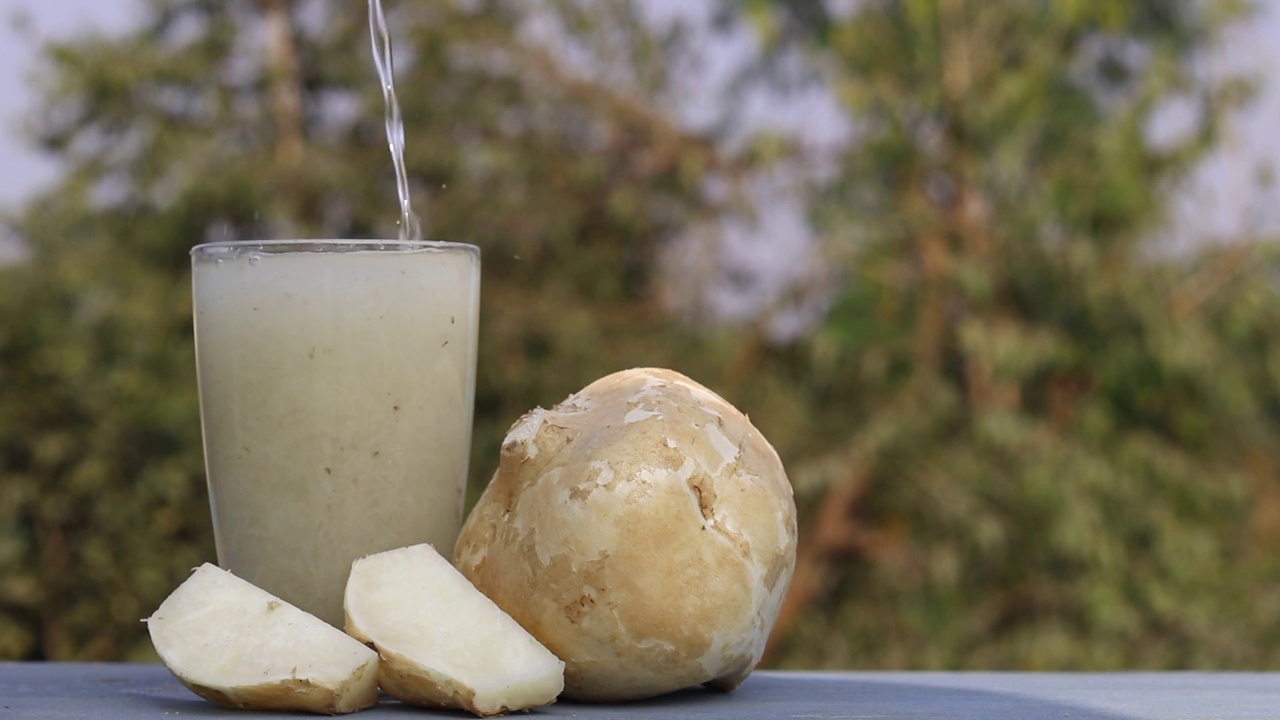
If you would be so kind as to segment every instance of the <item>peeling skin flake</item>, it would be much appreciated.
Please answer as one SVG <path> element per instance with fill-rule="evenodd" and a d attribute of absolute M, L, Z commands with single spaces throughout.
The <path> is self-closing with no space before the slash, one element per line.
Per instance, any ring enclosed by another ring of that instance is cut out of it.
<path fill-rule="evenodd" d="M 693 459 L 686 457 L 683 464 L 676 472 L 676 477 L 680 482 L 685 483 L 692 477 L 696 469 L 696 465 Z"/>
<path fill-rule="evenodd" d="M 641 407 L 635 407 L 628 412 L 624 417 L 624 423 L 629 424 L 655 417 L 657 417 L 661 414 L 649 408 Z"/>
<path fill-rule="evenodd" d="M 718 425 L 707 425 L 704 429 L 712 446 L 717 450 L 721 457 L 721 465 L 714 470 L 718 473 L 726 465 L 736 460 L 740 453 L 740 449 L 726 437 Z"/>
<path fill-rule="evenodd" d="M 654 376 L 649 376 L 644 379 L 639 390 L 634 393 L 630 398 L 633 402 L 639 398 L 653 394 L 657 390 L 666 387 L 669 383 L 664 379 Z"/>
<path fill-rule="evenodd" d="M 543 424 L 547 411 L 541 408 L 536 408 L 524 416 L 509 432 L 504 441 L 503 445 L 504 449 L 513 449 L 523 445 L 525 453 L 528 458 L 535 458 L 538 453 L 538 448 L 533 441 Z"/>
<path fill-rule="evenodd" d="M 687 381 L 677 380 L 672 384 L 689 392 L 697 402 L 701 410 L 719 418 L 723 417 L 717 407 L 727 404 L 723 399 L 700 385 Z"/>
<path fill-rule="evenodd" d="M 556 407 L 559 411 L 565 413 L 571 413 L 584 412 L 592 409 L 593 404 L 589 398 L 580 397 L 575 395 L 570 397 L 567 402 Z"/>
<path fill-rule="evenodd" d="M 612 468 L 606 461 L 600 460 L 596 460 L 591 462 L 590 468 L 597 473 L 595 479 L 596 484 L 602 487 L 610 485 L 615 480 L 615 474 Z"/>

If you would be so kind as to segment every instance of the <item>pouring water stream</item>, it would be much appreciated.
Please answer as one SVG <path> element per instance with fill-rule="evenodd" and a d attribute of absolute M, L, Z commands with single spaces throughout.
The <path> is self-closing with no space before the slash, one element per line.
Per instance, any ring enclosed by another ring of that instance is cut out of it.
<path fill-rule="evenodd" d="M 401 211 L 399 236 L 401 240 L 422 240 L 422 228 L 419 218 L 412 210 L 404 158 L 404 131 L 401 113 L 394 89 L 394 68 L 393 55 L 385 16 L 380 0 L 369 0 L 369 23 L 372 52 L 385 103 L 385 123 L 388 142 L 396 175 L 397 192 Z"/>

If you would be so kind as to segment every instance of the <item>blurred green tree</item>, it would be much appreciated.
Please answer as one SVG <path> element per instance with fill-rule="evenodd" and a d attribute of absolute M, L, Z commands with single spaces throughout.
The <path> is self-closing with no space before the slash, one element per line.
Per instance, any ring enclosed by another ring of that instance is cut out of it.
<path fill-rule="evenodd" d="M 810 385 L 816 414 L 836 428 L 828 451 L 792 469 L 811 512 L 799 569 L 774 650 L 785 664 L 938 667 L 1094 668 L 1274 665 L 1277 624 L 1275 546 L 1277 433 L 1275 362 L 1280 332 L 1273 251 L 1259 243 L 1179 255 L 1161 244 L 1161 226 L 1178 183 L 1212 145 L 1225 115 L 1247 95 L 1246 82 L 1205 74 L 1202 59 L 1227 23 L 1241 17 L 1241 3 L 923 0 L 867 1 L 835 14 L 828 3 L 790 0 L 725 7 L 728 19 L 754 24 L 770 63 L 805 58 L 812 77 L 830 86 L 849 116 L 854 134 L 832 180 L 816 183 L 809 207 L 845 283 L 822 327 L 809 338 L 793 371 Z M 1193 118 L 1185 132 L 1162 129 L 1174 111 Z"/>

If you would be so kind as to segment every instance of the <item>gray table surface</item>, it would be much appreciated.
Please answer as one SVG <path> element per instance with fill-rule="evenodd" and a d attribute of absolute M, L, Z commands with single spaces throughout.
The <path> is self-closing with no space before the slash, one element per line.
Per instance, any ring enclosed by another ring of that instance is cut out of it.
<path fill-rule="evenodd" d="M 735 692 L 727 695 L 695 688 L 645 702 L 616 705 L 588 705 L 563 702 L 516 717 L 645 718 L 722 718 L 736 720 L 771 718 L 1046 720 L 1156 719 L 1161 720 L 1280 720 L 1280 673 L 1133 673 L 756 672 Z M 179 684 L 163 666 L 152 664 L 20 663 L 0 663 L 0 718 L 61 719 L 79 718 L 134 719 L 191 717 L 280 718 L 286 714 L 226 710 L 199 699 Z M 351 716 L 362 719 L 417 716 L 467 718 L 464 713 L 432 712 L 385 701 L 376 708 Z"/>

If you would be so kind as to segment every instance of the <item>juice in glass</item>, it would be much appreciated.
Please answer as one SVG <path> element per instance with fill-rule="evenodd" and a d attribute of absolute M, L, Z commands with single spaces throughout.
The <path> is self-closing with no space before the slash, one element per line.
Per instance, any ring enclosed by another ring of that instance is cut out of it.
<path fill-rule="evenodd" d="M 226 569 L 339 627 L 343 624 L 342 595 L 352 560 L 370 553 L 427 541 L 449 557 L 461 524 L 472 428 L 479 296 L 479 250 L 473 246 L 449 243 L 394 241 L 283 241 L 206 244 L 192 250 L 196 349 L 205 458 L 219 563 Z"/>

